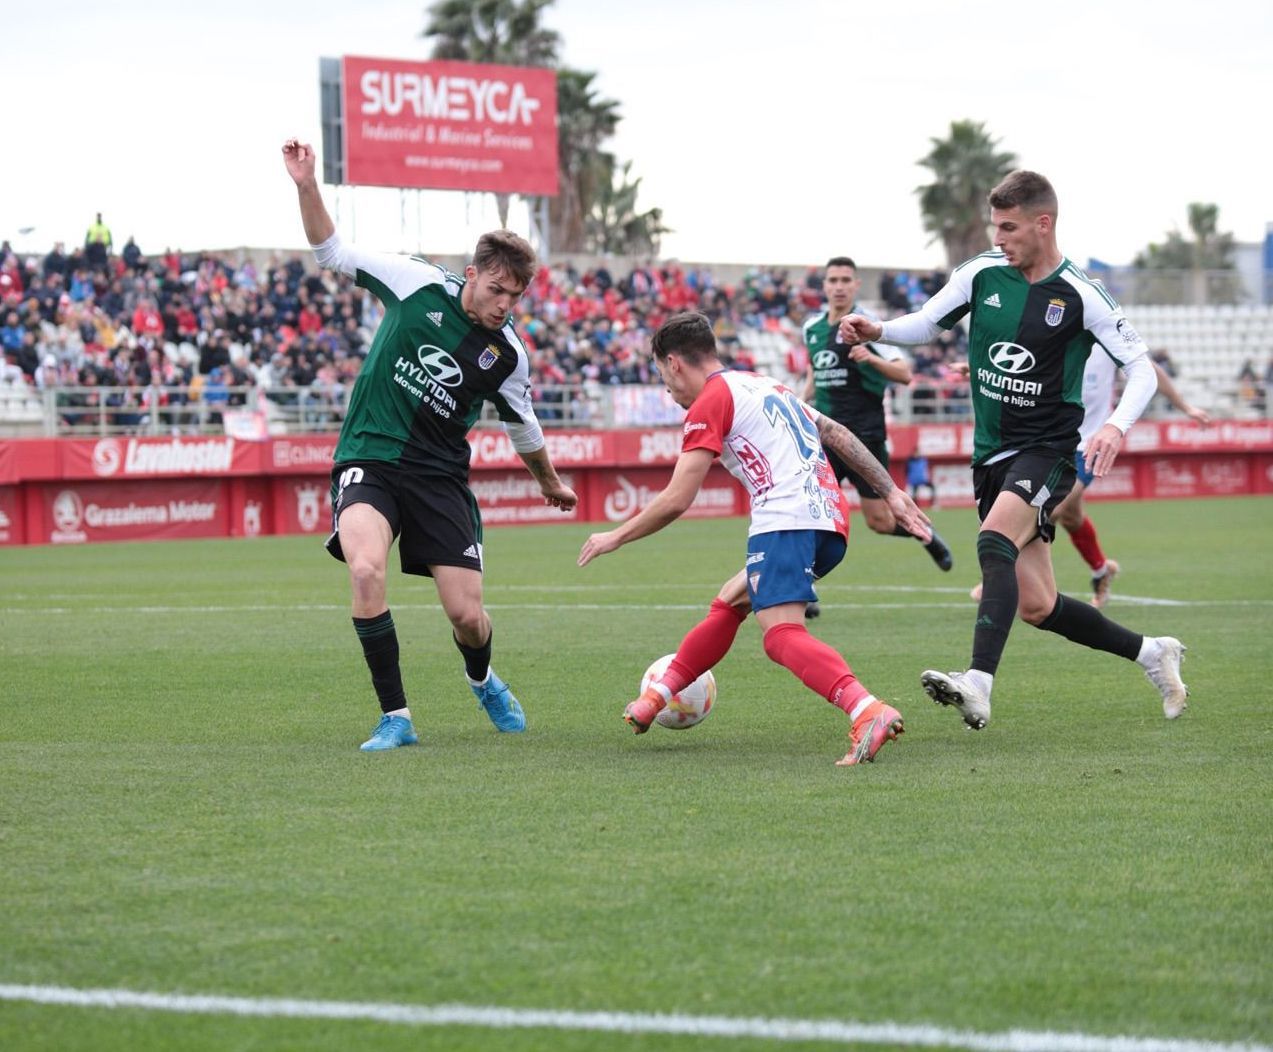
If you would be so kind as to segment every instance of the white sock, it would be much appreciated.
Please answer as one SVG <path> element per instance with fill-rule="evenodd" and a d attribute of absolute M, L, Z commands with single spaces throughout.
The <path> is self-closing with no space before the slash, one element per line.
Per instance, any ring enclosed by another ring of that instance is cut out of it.
<path fill-rule="evenodd" d="M 1143 667 L 1150 668 L 1160 657 L 1161 645 L 1157 637 L 1144 636 L 1136 662 Z"/>
<path fill-rule="evenodd" d="M 399 709 L 384 713 L 384 715 L 395 717 L 401 716 L 409 720 L 412 718 L 408 707 L 404 707 Z"/>
<path fill-rule="evenodd" d="M 874 695 L 868 693 L 861 698 L 852 708 L 849 713 L 850 719 L 854 722 L 864 710 L 877 700 Z"/>
<path fill-rule="evenodd" d="M 980 689 L 988 698 L 992 690 L 993 684 L 993 675 L 980 670 L 970 670 L 964 673 L 964 679 Z"/>
<path fill-rule="evenodd" d="M 488 669 L 487 677 L 479 681 L 475 681 L 466 674 L 465 677 L 469 684 L 474 687 L 480 687 L 485 685 L 490 679 L 490 670 Z"/>

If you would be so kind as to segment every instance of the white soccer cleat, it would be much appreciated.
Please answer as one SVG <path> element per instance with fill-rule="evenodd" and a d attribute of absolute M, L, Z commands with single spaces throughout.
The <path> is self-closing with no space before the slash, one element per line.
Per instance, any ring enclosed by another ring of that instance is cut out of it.
<path fill-rule="evenodd" d="M 1145 675 L 1161 694 L 1164 714 L 1167 719 L 1177 719 L 1187 707 L 1188 688 L 1181 679 L 1180 668 L 1186 648 L 1181 642 L 1173 637 L 1157 637 L 1158 653 L 1152 665 L 1145 669 Z"/>
<path fill-rule="evenodd" d="M 990 696 L 967 678 L 967 673 L 953 672 L 948 674 L 926 669 L 921 676 L 921 686 L 937 704 L 955 706 L 970 730 L 982 730 L 989 722 L 991 713 Z"/>

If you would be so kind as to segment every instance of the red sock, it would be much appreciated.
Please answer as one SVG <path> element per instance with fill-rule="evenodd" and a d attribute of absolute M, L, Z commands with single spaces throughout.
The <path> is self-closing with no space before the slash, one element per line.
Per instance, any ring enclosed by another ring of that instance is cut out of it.
<path fill-rule="evenodd" d="M 780 623 L 770 628 L 764 635 L 764 648 L 767 655 L 775 662 L 784 666 L 811 689 L 847 714 L 858 701 L 870 693 L 857 679 L 841 655 L 826 643 L 809 634 L 803 625 L 795 623 Z"/>
<path fill-rule="evenodd" d="M 1093 523 L 1090 518 L 1085 516 L 1080 526 L 1070 533 L 1070 538 L 1082 557 L 1093 571 L 1098 571 L 1105 565 L 1106 559 L 1100 546 Z"/>
<path fill-rule="evenodd" d="M 713 600 L 707 616 L 684 636 L 673 660 L 659 681 L 674 696 L 704 672 L 712 668 L 727 654 L 733 643 L 740 626 L 746 618 L 748 610 L 731 605 L 718 598 Z"/>

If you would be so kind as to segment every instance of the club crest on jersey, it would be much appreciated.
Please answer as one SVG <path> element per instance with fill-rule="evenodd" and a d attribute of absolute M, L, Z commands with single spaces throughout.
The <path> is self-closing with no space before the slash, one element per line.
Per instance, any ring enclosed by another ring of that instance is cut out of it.
<path fill-rule="evenodd" d="M 494 345 L 488 345 L 480 354 L 478 360 L 479 367 L 484 370 L 489 370 L 498 361 L 500 352 L 498 347 Z"/>
<path fill-rule="evenodd" d="M 1053 327 L 1059 326 L 1062 322 L 1066 305 L 1063 299 L 1055 298 L 1050 300 L 1045 312 L 1045 321 L 1048 326 Z"/>

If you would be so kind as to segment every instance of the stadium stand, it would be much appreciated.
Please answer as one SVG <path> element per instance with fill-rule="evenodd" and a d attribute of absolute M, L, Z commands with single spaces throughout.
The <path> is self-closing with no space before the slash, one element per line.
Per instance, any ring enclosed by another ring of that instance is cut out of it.
<path fill-rule="evenodd" d="M 0 429 L 5 433 L 83 434 L 155 430 L 180 432 L 222 427 L 227 409 L 261 408 L 271 431 L 332 429 L 340 423 L 344 401 L 382 313 L 376 299 L 343 276 L 317 272 L 303 254 L 174 252 L 148 257 L 130 239 L 123 252 L 94 267 L 84 253 L 56 246 L 42 258 L 22 257 L 0 244 Z M 567 261 L 543 267 L 523 298 L 520 325 L 531 350 L 533 374 L 545 423 L 580 424 L 597 418 L 601 392 L 609 385 L 658 384 L 649 349 L 649 336 L 670 313 L 699 308 L 710 317 L 730 364 L 764 371 L 799 385 L 807 365 L 800 339 L 801 322 L 822 305 L 819 267 L 795 276 L 779 267 L 723 268 L 731 280 L 718 280 L 710 268 L 667 262 L 626 263 L 621 273 L 605 262 L 580 270 Z M 1262 416 L 1273 344 L 1273 311 L 1264 306 L 1208 307 L 1135 305 L 1127 314 L 1156 352 L 1161 352 L 1187 399 L 1221 415 Z M 912 349 L 917 381 L 891 399 L 895 418 L 958 418 L 968 407 L 950 365 L 965 353 L 958 330 L 937 344 Z M 865 305 L 884 317 L 918 306 L 945 279 L 941 273 L 923 274 L 880 272 L 879 300 Z"/>

